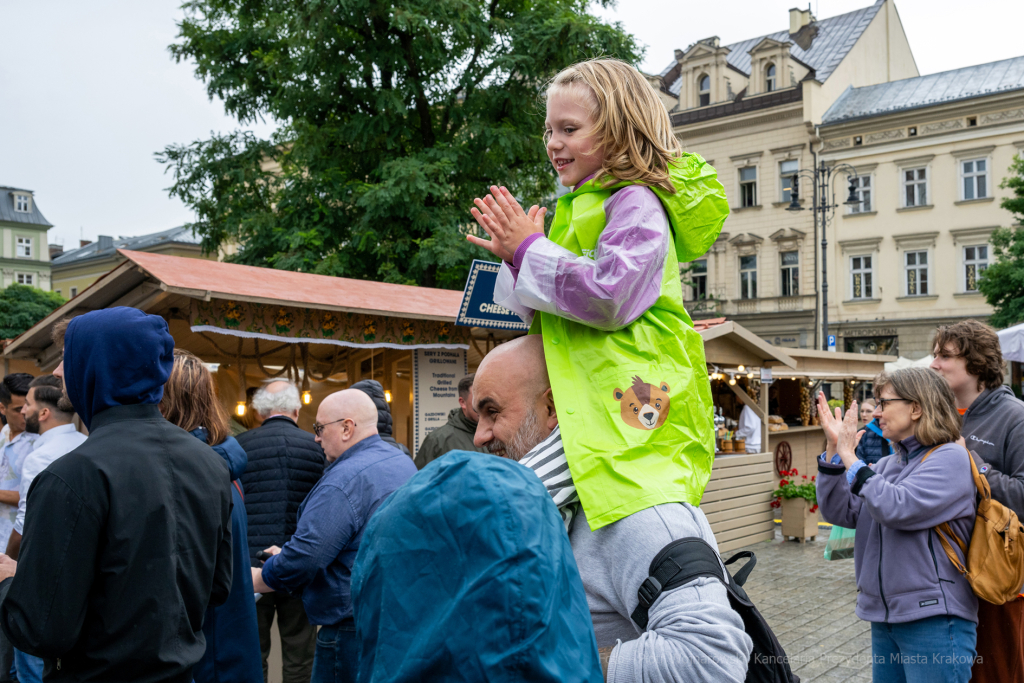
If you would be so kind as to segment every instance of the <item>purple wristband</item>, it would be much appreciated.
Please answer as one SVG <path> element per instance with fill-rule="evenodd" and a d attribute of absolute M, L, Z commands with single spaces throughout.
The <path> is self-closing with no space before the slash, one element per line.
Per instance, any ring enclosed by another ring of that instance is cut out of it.
<path fill-rule="evenodd" d="M 521 243 L 517 248 L 513 256 L 513 260 L 512 265 L 517 273 L 518 269 L 522 267 L 522 262 L 528 249 L 532 243 L 541 237 L 543 237 L 543 233 L 533 233 L 525 239 Z"/>

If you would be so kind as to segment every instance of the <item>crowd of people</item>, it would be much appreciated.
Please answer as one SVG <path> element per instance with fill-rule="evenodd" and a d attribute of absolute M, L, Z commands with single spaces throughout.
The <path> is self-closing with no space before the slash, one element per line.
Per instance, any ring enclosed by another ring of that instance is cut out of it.
<path fill-rule="evenodd" d="M 714 170 L 697 155 L 682 152 L 663 107 L 639 71 L 617 60 L 597 59 L 561 71 L 547 90 L 546 145 L 553 168 L 567 188 L 547 232 L 544 208 L 523 209 L 505 187 L 494 186 L 471 212 L 488 237 L 468 236 L 502 261 L 494 299 L 530 323 L 532 334 L 498 345 L 458 387 L 458 405 L 414 454 L 395 439 L 383 386 L 365 379 L 320 401 L 312 434 L 300 428 L 301 395 L 290 380 L 269 380 L 250 394 L 253 422 L 244 425 L 226 415 L 209 369 L 195 355 L 175 347 L 165 319 L 122 307 L 88 312 L 53 326 L 63 359 L 51 376 L 7 375 L 0 383 L 0 412 L 5 418 L 0 479 L 0 533 L 9 539 L 0 560 L 0 680 L 199 683 L 267 681 L 272 627 L 277 619 L 285 683 L 520 680 L 642 683 L 681 680 L 714 683 L 757 679 L 764 639 L 733 601 L 753 563 L 730 578 L 700 503 L 714 459 L 713 412 L 702 343 L 684 308 L 677 265 L 703 254 L 720 233 L 729 206 Z M 819 502 L 825 520 L 856 530 L 857 615 L 870 623 L 875 681 L 1018 681 L 1024 677 L 1024 602 L 980 600 L 965 564 L 978 510 L 977 480 L 987 481 L 994 501 L 1024 514 L 1024 405 L 1003 384 L 1003 364 L 995 331 L 973 320 L 937 330 L 932 367 L 899 370 L 876 378 L 873 400 L 842 415 L 817 397 L 827 445 L 818 462 Z M 680 549 L 681 541 L 709 549 L 698 563 Z"/>

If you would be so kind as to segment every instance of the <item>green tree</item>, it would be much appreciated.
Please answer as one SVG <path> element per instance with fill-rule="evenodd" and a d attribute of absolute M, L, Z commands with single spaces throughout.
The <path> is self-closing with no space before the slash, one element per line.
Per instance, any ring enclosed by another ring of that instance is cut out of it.
<path fill-rule="evenodd" d="M 64 303 L 65 299 L 58 292 L 49 292 L 24 285 L 13 284 L 0 291 L 0 339 L 11 339 L 23 333 Z"/>
<path fill-rule="evenodd" d="M 1012 190 L 1012 195 L 1001 200 L 1001 207 L 1013 214 L 1018 227 L 995 229 L 991 238 L 994 254 L 998 260 L 986 269 L 979 282 L 979 290 L 986 296 L 987 302 L 996 309 L 989 321 L 995 328 L 1004 328 L 1024 321 L 1024 154 L 1017 154 L 1009 169 L 1010 175 L 1002 180 L 1000 188 Z"/>
<path fill-rule="evenodd" d="M 270 141 L 240 131 L 167 148 L 156 156 L 173 173 L 174 185 L 168 190 L 196 212 L 193 226 L 208 251 L 234 240 L 241 248 L 233 260 L 284 269 L 448 288 L 462 288 L 471 259 L 492 257 L 465 241 L 472 198 L 483 195 L 491 184 L 505 184 L 527 205 L 550 198 L 555 182 L 543 148 L 544 84 L 561 68 L 587 57 L 611 55 L 636 63 L 642 53 L 620 24 L 606 24 L 588 12 L 587 0 L 194 0 L 185 3 L 178 42 L 169 48 L 175 59 L 192 61 L 210 96 L 223 99 L 227 112 L 242 123 L 271 118 L 280 128 Z"/>

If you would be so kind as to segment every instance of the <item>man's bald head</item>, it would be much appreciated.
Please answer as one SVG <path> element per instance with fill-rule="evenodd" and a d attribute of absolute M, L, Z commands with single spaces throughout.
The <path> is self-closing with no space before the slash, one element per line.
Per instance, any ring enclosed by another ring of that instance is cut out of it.
<path fill-rule="evenodd" d="M 377 434 L 377 410 L 371 398 L 362 391 L 355 389 L 346 389 L 327 396 L 320 404 L 317 413 L 317 423 L 323 428 L 316 440 L 321 443 L 328 461 L 332 462 L 347 450 L 367 437 Z"/>
<path fill-rule="evenodd" d="M 473 399 L 480 418 L 474 440 L 477 446 L 484 446 L 492 453 L 518 460 L 552 432 L 557 421 L 544 354 L 543 343 L 540 335 L 529 335 L 500 345 L 485 357 L 474 376 Z"/>

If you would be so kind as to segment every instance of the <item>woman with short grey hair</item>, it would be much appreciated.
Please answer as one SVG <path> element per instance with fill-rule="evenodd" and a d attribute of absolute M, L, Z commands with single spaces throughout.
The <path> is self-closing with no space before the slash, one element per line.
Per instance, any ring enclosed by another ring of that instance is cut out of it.
<path fill-rule="evenodd" d="M 877 405 L 872 416 L 896 451 L 870 467 L 854 453 L 864 433 L 857 431 L 857 405 L 853 404 L 843 420 L 837 408 L 834 417 L 819 394 L 819 416 L 829 444 L 818 462 L 818 502 L 825 521 L 856 530 L 855 568 L 858 591 L 856 614 L 871 623 L 873 680 L 877 683 L 902 682 L 969 682 L 976 652 L 977 600 L 969 584 L 944 553 L 934 527 L 947 522 L 959 538 L 970 541 L 977 508 L 969 453 L 959 444 L 961 420 L 947 382 L 927 368 L 907 368 L 880 375 L 875 382 Z M 967 562 L 956 547 L 961 562 Z"/>

